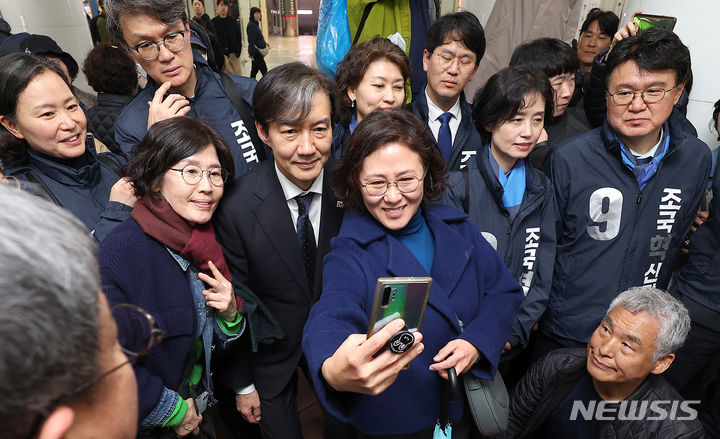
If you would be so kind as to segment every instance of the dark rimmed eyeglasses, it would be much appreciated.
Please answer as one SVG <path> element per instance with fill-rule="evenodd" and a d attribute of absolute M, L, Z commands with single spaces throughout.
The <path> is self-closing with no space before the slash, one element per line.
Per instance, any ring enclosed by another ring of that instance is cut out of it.
<path fill-rule="evenodd" d="M 671 91 L 677 87 L 677 84 L 668 90 L 658 87 L 654 87 L 640 92 L 636 92 L 627 90 L 621 90 L 614 93 L 607 92 L 615 104 L 620 105 L 628 105 L 634 100 L 637 95 L 639 95 L 645 103 L 650 104 L 660 102 L 665 97 L 666 93 Z"/>
<path fill-rule="evenodd" d="M 185 40 L 184 36 L 187 31 L 183 30 L 169 33 L 164 36 L 162 40 L 150 41 L 144 41 L 131 48 L 137 52 L 144 60 L 153 60 L 158 58 L 161 49 L 159 44 L 162 44 L 169 50 L 173 52 L 177 52 L 183 49 L 185 44 Z"/>
<path fill-rule="evenodd" d="M 55 408 L 93 386 L 112 373 L 133 362 L 139 357 L 146 355 L 151 349 L 161 343 L 166 333 L 159 328 L 153 316 L 142 308 L 132 304 L 117 304 L 110 309 L 118 329 L 118 340 L 122 350 L 128 358 L 124 361 L 90 380 L 59 396 L 40 412 L 33 425 L 26 437 L 31 438 L 36 436 L 42 424 Z"/>

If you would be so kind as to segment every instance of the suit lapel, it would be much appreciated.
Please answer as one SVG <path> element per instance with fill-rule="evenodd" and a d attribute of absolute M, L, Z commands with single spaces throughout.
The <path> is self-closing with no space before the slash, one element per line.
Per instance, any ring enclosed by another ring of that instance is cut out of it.
<path fill-rule="evenodd" d="M 257 180 L 255 194 L 262 201 L 254 211 L 255 218 L 259 225 L 264 231 L 270 244 L 283 262 L 286 268 L 302 291 L 309 297 L 311 296 L 306 276 L 300 247 L 287 203 L 275 171 L 275 165 L 271 162 L 264 168 L 262 177 Z"/>

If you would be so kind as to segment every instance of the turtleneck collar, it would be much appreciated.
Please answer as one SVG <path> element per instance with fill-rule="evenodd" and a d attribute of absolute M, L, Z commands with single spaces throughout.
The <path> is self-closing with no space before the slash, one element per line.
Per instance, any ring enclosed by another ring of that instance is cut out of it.
<path fill-rule="evenodd" d="M 426 224 L 424 217 L 422 215 L 422 211 L 421 207 L 418 207 L 418 210 L 405 227 L 401 229 L 397 230 L 389 230 L 390 234 L 396 238 L 409 236 L 417 233 L 421 231 Z"/>

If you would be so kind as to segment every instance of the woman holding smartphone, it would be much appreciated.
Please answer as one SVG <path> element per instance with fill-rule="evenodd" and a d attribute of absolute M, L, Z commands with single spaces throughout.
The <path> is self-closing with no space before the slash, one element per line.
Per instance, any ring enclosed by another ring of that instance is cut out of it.
<path fill-rule="evenodd" d="M 434 142 L 421 122 L 403 109 L 371 113 L 352 134 L 341 165 L 335 174 L 333 188 L 347 209 L 339 235 L 332 241 L 332 249 L 324 261 L 323 294 L 311 311 L 304 333 L 303 346 L 317 395 L 327 411 L 357 429 L 357 437 L 431 437 L 441 406 L 441 394 L 448 368 L 454 367 L 458 374 L 468 372 L 482 378 L 490 378 L 495 374 L 500 355 L 523 293 L 497 255 L 466 216 L 454 208 L 433 203 L 445 188 L 444 161 Z M 366 337 L 377 278 L 396 276 L 431 276 L 433 281 L 422 325 L 423 336 L 416 332 L 416 344 L 404 353 L 380 352 L 391 336 L 403 328 L 403 321 L 395 320 L 371 337 Z M 472 423 L 461 399 L 450 407 L 449 417 L 453 424 L 453 437 L 469 437 Z M 410 370 L 400 371 L 412 360 Z"/>

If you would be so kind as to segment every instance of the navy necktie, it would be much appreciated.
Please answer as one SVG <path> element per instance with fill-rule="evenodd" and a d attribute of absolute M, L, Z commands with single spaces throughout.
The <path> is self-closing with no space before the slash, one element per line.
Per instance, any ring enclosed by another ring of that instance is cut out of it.
<path fill-rule="evenodd" d="M 450 119 L 453 117 L 452 113 L 446 112 L 438 117 L 438 119 L 441 123 L 438 133 L 438 137 L 437 141 L 440 151 L 447 162 L 450 158 L 452 147 L 452 136 L 449 124 Z"/>
<path fill-rule="evenodd" d="M 314 195 L 312 192 L 305 195 L 299 195 L 295 197 L 298 206 L 297 231 L 297 236 L 302 252 L 304 264 L 309 286 L 312 290 L 313 282 L 316 251 L 316 245 L 313 228 L 309 216 L 310 205 Z"/>

